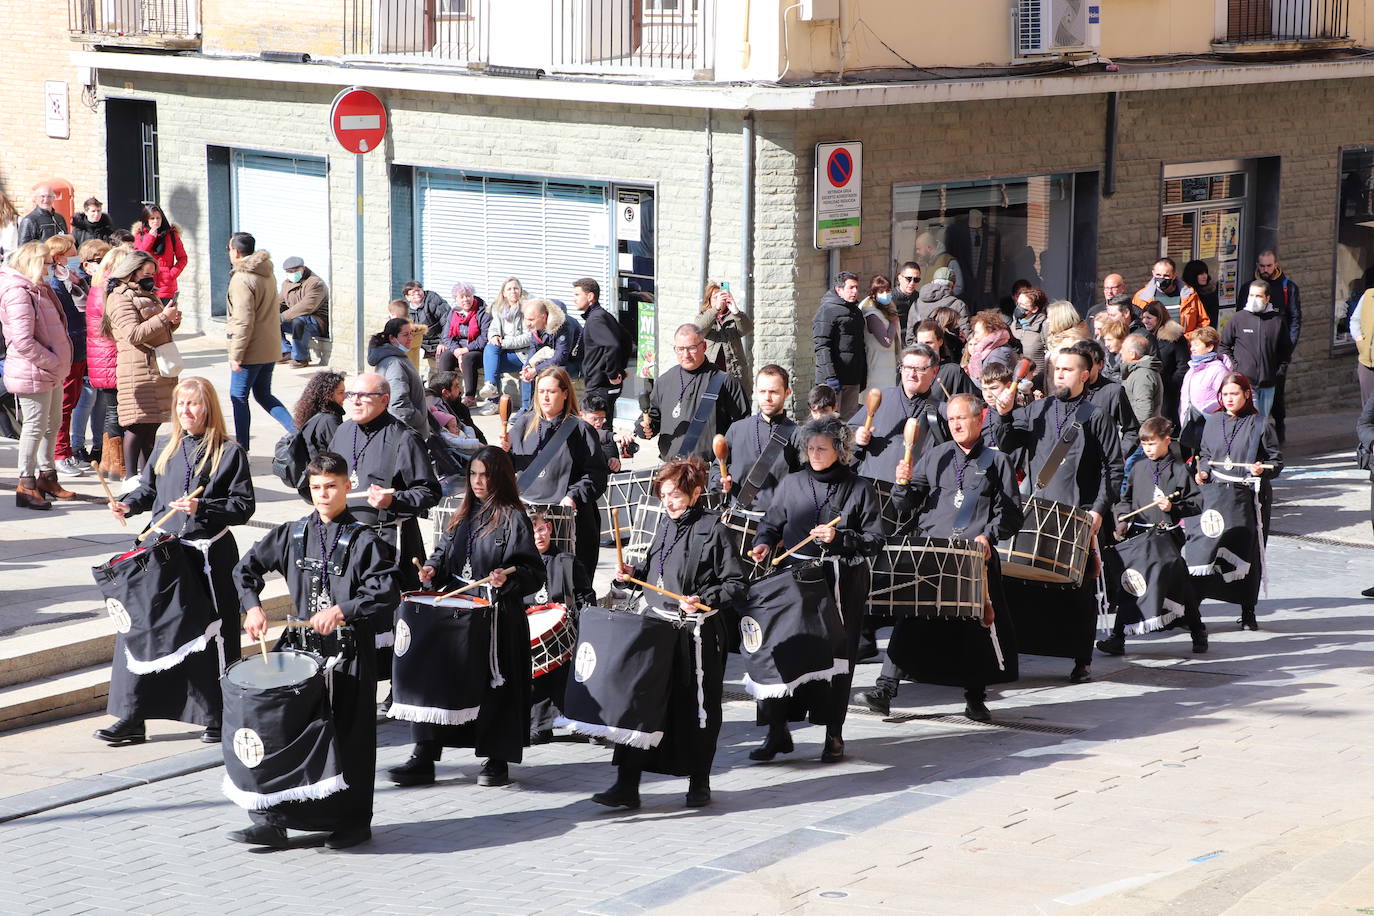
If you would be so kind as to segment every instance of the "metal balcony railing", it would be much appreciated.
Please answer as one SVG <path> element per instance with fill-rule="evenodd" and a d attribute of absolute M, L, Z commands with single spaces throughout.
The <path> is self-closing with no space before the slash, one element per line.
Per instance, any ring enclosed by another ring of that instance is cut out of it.
<path fill-rule="evenodd" d="M 1349 0 L 1228 0 L 1227 43 L 1325 41 L 1348 39 Z"/>
<path fill-rule="evenodd" d="M 488 59 L 490 24 L 490 0 L 345 0 L 344 45 L 346 54 L 368 56 L 403 56 L 455 62 L 486 63 Z"/>
<path fill-rule="evenodd" d="M 706 70 L 714 67 L 714 51 L 711 35 L 714 28 L 715 0 L 552 0 L 552 62 L 555 67 L 571 69 Z"/>
<path fill-rule="evenodd" d="M 197 40 L 200 32 L 198 0 L 69 0 L 69 30 L 74 37 L 99 40 L 127 40 L 132 43 L 178 45 Z"/>

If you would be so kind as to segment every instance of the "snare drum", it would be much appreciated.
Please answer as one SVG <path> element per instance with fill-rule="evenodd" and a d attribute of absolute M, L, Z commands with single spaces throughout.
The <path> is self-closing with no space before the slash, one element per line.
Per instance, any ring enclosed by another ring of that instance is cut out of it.
<path fill-rule="evenodd" d="M 223 755 L 226 769 L 221 788 L 229 799 L 247 810 L 262 810 L 285 802 L 324 798 L 347 788 L 337 747 L 322 659 L 315 654 L 289 650 L 269 652 L 265 661 L 258 655 L 247 656 L 231 665 L 220 682 L 223 696 Z"/>
<path fill-rule="evenodd" d="M 167 670 L 180 664 L 191 654 L 204 650 L 220 631 L 221 621 L 205 588 L 199 567 L 187 562 L 186 548 L 173 536 L 164 536 L 116 556 L 92 571 L 105 600 L 106 609 L 118 633 L 129 672 L 141 675 Z"/>
<path fill-rule="evenodd" d="M 997 547 L 1002 560 L 1002 572 L 1009 577 L 1039 582 L 1077 586 L 1081 584 L 1088 565 L 1092 534 L 1091 516 L 1085 511 L 1068 505 L 1033 497 L 1026 502 L 1023 527 L 1010 539 Z"/>
<path fill-rule="evenodd" d="M 441 592 L 407 592 L 396 617 L 392 679 L 393 701 L 389 716 L 407 721 L 440 725 L 458 725 L 475 719 L 491 676 L 491 627 L 490 602 L 465 595 L 443 597 Z"/>
<path fill-rule="evenodd" d="M 772 548 L 762 563 L 755 562 L 749 554 L 753 546 L 755 537 L 765 514 L 735 506 L 730 506 L 721 513 L 721 520 L 727 531 L 729 537 L 742 561 L 748 580 L 752 582 L 762 577 L 772 570 L 771 561 L 774 552 Z"/>
<path fill-rule="evenodd" d="M 571 615 L 565 605 L 558 603 L 551 603 L 526 608 L 531 637 L 531 652 L 532 676 L 537 678 L 550 673 L 566 664 L 572 657 L 577 641 L 578 628 L 576 619 Z"/>
<path fill-rule="evenodd" d="M 658 468 L 614 472 L 609 475 L 607 489 L 599 501 L 602 511 L 602 538 L 611 538 L 611 510 L 619 510 L 619 522 L 622 532 L 632 528 L 636 521 L 636 510 L 643 500 L 651 495 L 652 482 Z"/>
<path fill-rule="evenodd" d="M 534 503 L 522 500 L 529 515 L 539 512 L 550 523 L 552 530 L 551 537 L 552 551 L 556 553 L 575 553 L 575 523 L 576 509 L 556 504 L 546 504 Z"/>
<path fill-rule="evenodd" d="M 590 607 L 582 609 L 573 666 L 562 707 L 564 713 L 555 724 L 581 734 L 606 738 L 612 742 L 643 749 L 656 747 L 663 738 L 677 626 L 652 613 L 642 615 Z"/>
<path fill-rule="evenodd" d="M 647 496 L 640 501 L 634 512 L 635 521 L 623 550 L 624 559 L 627 564 L 633 565 L 643 560 L 647 554 L 660 523 L 666 517 L 666 513 L 659 499 Z"/>
<path fill-rule="evenodd" d="M 886 545 L 873 561 L 869 612 L 874 615 L 902 617 L 907 616 L 981 619 L 986 601 L 985 560 L 981 548 L 972 541 L 917 537 L 904 537 Z"/>

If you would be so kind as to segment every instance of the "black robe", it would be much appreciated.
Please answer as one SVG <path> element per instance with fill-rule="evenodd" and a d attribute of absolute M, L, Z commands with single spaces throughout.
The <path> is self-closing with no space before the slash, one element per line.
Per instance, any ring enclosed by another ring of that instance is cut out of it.
<path fill-rule="evenodd" d="M 1136 462 L 1127 478 L 1124 494 L 1115 509 L 1118 517 L 1149 505 L 1124 523 L 1130 526 L 1129 535 L 1157 525 L 1173 528 L 1176 541 L 1181 548 L 1183 541 L 1182 530 L 1178 527 L 1183 518 L 1199 515 L 1202 510 L 1199 488 L 1191 471 L 1175 454 L 1171 453 L 1158 461 L 1143 457 Z M 1156 489 L 1160 495 L 1170 498 L 1172 505 L 1168 514 L 1154 506 Z"/>
<path fill-rule="evenodd" d="M 322 799 L 287 802 L 249 815 L 254 821 L 290 829 L 331 831 L 371 825 L 376 759 L 376 697 L 377 685 L 375 623 L 389 625 L 399 597 L 393 552 L 374 532 L 362 525 L 352 538 L 340 577 L 301 567 L 292 536 L 293 522 L 276 527 L 247 552 L 234 571 L 239 606 L 245 611 L 261 603 L 260 595 L 268 572 L 283 574 L 298 617 L 308 619 L 314 612 L 312 602 L 319 587 L 327 585 L 329 599 L 341 609 L 347 625 L 353 628 L 353 654 L 334 668 L 331 704 L 342 774 L 349 788 Z M 324 553 L 318 532 L 319 513 L 312 512 L 306 519 L 305 559 L 321 561 Z M 324 537 L 334 545 L 342 526 L 359 524 L 351 512 L 346 511 L 324 526 Z M 322 647 L 332 652 L 338 637 L 322 637 Z"/>
<path fill-rule="evenodd" d="M 447 591 L 469 580 L 461 575 L 470 558 L 473 581 L 485 577 L 495 569 L 516 568 L 496 594 L 495 605 L 487 611 L 497 632 L 497 662 L 505 684 L 492 687 L 488 679 L 475 721 L 453 726 L 412 723 L 412 737 L 418 743 L 428 742 L 448 747 L 473 747 L 478 756 L 519 764 L 529 740 L 532 676 L 529 627 L 523 596 L 537 590 L 544 579 L 544 563 L 534 545 L 532 527 L 523 510 L 508 510 L 492 530 L 486 530 L 490 517 L 485 505 L 474 505 L 468 515 L 446 531 L 426 563 L 436 570 L 432 587 Z M 475 520 L 476 532 L 470 530 Z M 471 533 L 471 555 L 468 548 Z"/>
<path fill-rule="evenodd" d="M 916 513 L 916 529 L 924 537 L 971 540 L 982 534 L 994 546 L 1017 533 L 1024 520 L 1014 470 L 1008 457 L 978 440 L 966 454 L 952 440 L 925 453 L 915 465 L 910 483 L 894 487 L 893 499 L 903 511 Z M 970 688 L 1014 681 L 1018 676 L 1015 625 L 1005 606 L 997 553 L 988 562 L 987 582 L 995 616 L 995 629 L 991 632 L 976 620 L 904 617 L 896 621 L 888 652 L 912 681 Z M 960 488 L 960 466 L 962 470 L 963 505 L 954 506 L 954 495 Z M 957 531 L 954 525 L 964 511 L 970 513 L 967 526 Z M 998 664 L 998 648 L 1003 660 Z"/>
<path fill-rule="evenodd" d="M 1120 435 L 1122 461 L 1135 450 L 1139 442 L 1139 421 L 1120 383 L 1100 375 L 1097 381 L 1087 386 L 1087 399 L 1095 405 L 1103 409 L 1116 425 Z"/>
<path fill-rule="evenodd" d="M 988 427 L 999 450 L 1025 449 L 1029 466 L 1028 475 L 1035 496 L 1099 513 L 1103 519 L 1099 537 L 1112 530 L 1111 509 L 1119 497 L 1123 474 L 1119 429 L 1105 410 L 1090 404 L 1082 426 L 1048 486 L 1043 489 L 1033 484 L 1061 435 L 1077 421 L 1079 401 L 1066 403 L 1048 396 L 1005 415 L 991 409 L 988 413 Z M 1022 653 L 1070 658 L 1083 665 L 1091 664 L 1099 608 L 1095 562 L 1090 558 L 1088 571 L 1079 587 L 1050 585 L 1004 576 L 1003 584 Z M 1063 429 L 1057 432 L 1055 424 L 1062 421 Z"/>
<path fill-rule="evenodd" d="M 700 622 L 702 701 L 698 704 L 696 625 L 693 617 L 686 617 L 674 646 L 662 740 L 653 748 L 646 750 L 617 746 L 613 762 L 659 773 L 678 776 L 709 775 L 723 718 L 722 705 L 728 622 L 732 617 L 721 610 L 737 603 L 747 594 L 748 585 L 740 558 L 716 515 L 696 506 L 690 507 L 678 521 L 663 515 L 644 559 L 635 566 L 633 576 L 686 596 L 694 595 L 717 612 Z M 674 619 L 680 616 L 676 601 L 649 591 L 643 596 L 651 614 L 658 608 Z M 704 727 L 699 719 L 702 707 L 707 715 Z"/>
<path fill-rule="evenodd" d="M 574 535 L 575 555 L 585 569 L 594 574 L 599 562 L 601 517 L 598 500 L 606 491 L 609 471 L 595 428 L 571 413 L 560 422 L 573 424 L 567 440 L 552 456 L 537 479 L 521 485 L 521 498 L 535 504 L 556 504 L 569 495 L 575 502 Z M 510 455 L 518 477 L 535 459 L 553 437 L 560 421 L 540 420 L 533 409 L 521 413 L 509 428 Z M 527 437 L 531 424 L 537 424 L 537 429 Z"/>
<path fill-rule="evenodd" d="M 968 375 L 960 365 L 958 361 L 947 361 L 941 363 L 938 370 L 935 388 L 945 400 L 954 395 L 962 393 L 979 394 L 979 388 Z"/>
<path fill-rule="evenodd" d="M 572 553 L 551 551 L 541 555 L 545 571 L 545 581 L 538 590 L 525 596 L 523 600 L 526 607 L 533 607 L 552 602 L 564 604 L 575 621 L 582 607 L 596 604 L 596 599 L 592 579 L 583 566 Z M 552 671 L 532 680 L 531 733 L 550 730 L 561 712 L 571 661 Z"/>
<path fill-rule="evenodd" d="M 834 634 L 837 658 L 847 658 L 850 671 L 828 681 L 802 685 L 791 698 L 759 701 L 758 724 L 777 724 L 780 719 L 802 720 L 809 713 L 811 720 L 838 734 L 847 715 L 850 690 L 871 579 L 870 558 L 878 553 L 884 542 L 878 500 L 871 484 L 839 462 L 819 473 L 808 466 L 784 478 L 776 489 L 753 544 L 788 549 L 806 539 L 811 529 L 840 515 L 835 540 L 828 544 L 813 540 L 785 562 L 789 566 L 820 559 L 836 594 L 843 632 Z"/>
<path fill-rule="evenodd" d="M 708 464 L 713 460 L 712 442 L 715 434 L 726 433 L 732 424 L 748 416 L 750 412 L 750 400 L 739 380 L 717 369 L 707 362 L 689 373 L 677 366 L 666 371 L 655 381 L 648 411 L 651 430 L 657 434 L 660 458 L 665 461 L 673 457 L 687 457 L 694 454 Z M 712 375 L 723 375 L 714 411 L 707 418 L 700 435 L 689 454 L 676 455 L 676 442 L 686 434 Z M 636 424 L 638 435 L 644 435 L 640 424 Z M 678 416 L 674 417 L 673 411 L 680 406 Z"/>
<path fill-rule="evenodd" d="M 858 473 L 866 478 L 894 483 L 896 465 L 904 456 L 904 429 L 908 419 L 922 416 L 926 418 L 912 458 L 913 462 L 930 447 L 949 441 L 949 431 L 944 415 L 946 407 L 938 387 L 933 384 L 927 392 L 908 399 L 901 385 L 882 389 L 882 401 L 875 415 L 872 428 L 873 438 L 867 446 L 856 446 L 854 464 Z M 866 409 L 862 408 L 848 421 L 856 429 L 863 426 L 867 416 Z"/>
<path fill-rule="evenodd" d="M 220 637 L 205 650 L 193 654 L 172 668 L 143 676 L 128 671 L 122 636 L 116 639 L 107 711 L 118 718 L 166 719 L 220 727 L 222 700 L 218 680 L 224 669 L 240 657 L 238 602 L 231 574 L 240 557 L 230 526 L 245 524 L 254 514 L 256 503 L 247 453 L 234 441 L 226 439 L 219 464 L 211 471 L 197 473 L 203 437 L 185 436 L 170 458 L 164 473 L 156 472 L 158 450 L 139 476 L 139 485 L 122 499 L 133 515 L 151 510 L 151 525 L 166 513 L 168 504 L 203 485 L 194 518 L 179 512 L 163 524 L 163 530 L 180 538 L 188 567 L 199 577 L 213 601 L 221 621 Z M 205 545 L 207 554 L 191 542 Z M 209 575 L 204 574 L 208 559 Z"/>
<path fill-rule="evenodd" d="M 308 419 L 300 431 L 307 448 L 307 452 L 312 459 L 322 452 L 330 450 L 334 436 L 344 420 L 342 414 L 324 410 Z"/>
<path fill-rule="evenodd" d="M 768 447 L 775 431 L 786 440 L 751 503 L 744 507 L 756 511 L 765 511 L 772 491 L 783 477 L 801 468 L 805 457 L 805 445 L 801 440 L 801 428 L 787 414 L 781 414 L 772 422 L 760 413 L 732 425 L 725 434 L 729 448 L 727 467 L 732 480 L 730 500 L 737 503 L 750 471 Z M 710 488 L 714 493 L 720 491 L 720 475 L 719 462 L 710 462 Z"/>

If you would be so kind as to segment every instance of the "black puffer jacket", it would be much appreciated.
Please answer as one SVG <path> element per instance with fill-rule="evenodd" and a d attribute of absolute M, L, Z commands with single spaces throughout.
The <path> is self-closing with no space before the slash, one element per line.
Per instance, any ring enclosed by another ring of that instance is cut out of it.
<path fill-rule="evenodd" d="M 83 212 L 74 215 L 72 222 L 73 236 L 78 247 L 91 239 L 108 242 L 114 230 L 114 226 L 108 214 L 102 213 L 101 218 L 95 223 L 90 223 Z"/>
<path fill-rule="evenodd" d="M 429 290 L 425 290 L 424 298 L 419 306 L 409 305 L 409 320 L 413 323 L 426 325 L 421 347 L 425 358 L 432 358 L 438 345 L 443 342 L 443 337 L 447 330 L 452 307 L 441 295 Z"/>
<path fill-rule="evenodd" d="M 867 368 L 864 335 L 864 321 L 857 303 L 848 303 L 832 290 L 826 292 L 813 319 L 813 341 L 815 352 L 815 379 L 818 384 L 829 384 L 832 380 L 841 385 L 866 385 Z"/>
<path fill-rule="evenodd" d="M 1255 388 L 1274 387 L 1280 377 L 1286 375 L 1293 347 L 1288 327 L 1282 315 L 1271 306 L 1266 312 L 1256 313 L 1243 309 L 1238 310 L 1227 324 L 1222 333 L 1221 348 L 1229 353 L 1236 370 L 1244 374 Z"/>

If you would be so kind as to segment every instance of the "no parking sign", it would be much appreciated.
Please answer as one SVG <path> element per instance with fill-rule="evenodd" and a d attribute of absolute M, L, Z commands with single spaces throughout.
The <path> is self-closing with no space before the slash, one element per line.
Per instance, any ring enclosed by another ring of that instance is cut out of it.
<path fill-rule="evenodd" d="M 862 144 L 859 140 L 816 144 L 814 212 L 814 246 L 822 250 L 859 246 L 861 239 L 862 179 Z"/>

